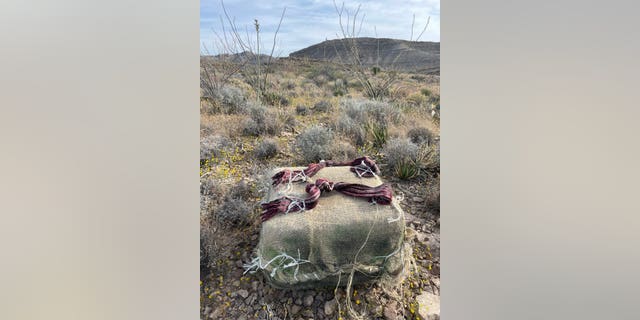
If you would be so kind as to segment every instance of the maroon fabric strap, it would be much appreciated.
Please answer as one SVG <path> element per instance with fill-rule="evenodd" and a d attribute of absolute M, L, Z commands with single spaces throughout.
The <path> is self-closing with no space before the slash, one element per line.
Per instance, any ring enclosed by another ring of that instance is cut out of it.
<path fill-rule="evenodd" d="M 384 184 L 376 187 L 372 187 L 360 184 L 339 182 L 332 182 L 326 179 L 321 178 L 316 180 L 314 184 L 310 183 L 306 185 L 305 190 L 310 196 L 304 199 L 285 196 L 266 203 L 261 204 L 263 211 L 260 216 L 263 222 L 268 220 L 279 213 L 287 213 L 308 210 L 315 208 L 322 192 L 327 192 L 336 191 L 349 196 L 367 198 L 370 202 L 383 205 L 390 205 L 392 201 L 393 195 L 390 185 Z"/>
<path fill-rule="evenodd" d="M 295 170 L 285 169 L 279 172 L 272 177 L 272 182 L 273 186 L 276 186 L 290 182 L 306 181 L 306 177 L 311 177 L 317 173 L 322 169 L 326 167 L 347 166 L 351 166 L 351 171 L 355 173 L 360 177 L 371 177 L 381 172 L 373 160 L 365 156 L 365 157 L 358 158 L 352 161 L 340 162 L 329 160 L 311 164 L 306 168 L 302 170 Z"/>

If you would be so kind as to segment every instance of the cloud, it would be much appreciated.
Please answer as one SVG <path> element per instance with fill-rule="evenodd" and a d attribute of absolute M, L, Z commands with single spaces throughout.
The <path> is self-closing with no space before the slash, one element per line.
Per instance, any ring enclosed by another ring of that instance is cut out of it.
<path fill-rule="evenodd" d="M 286 7 L 286 13 L 278 37 L 276 52 L 285 57 L 292 52 L 326 40 L 337 38 L 340 31 L 339 20 L 332 0 L 268 0 L 251 2 L 236 0 L 225 0 L 224 4 L 230 16 L 242 30 L 243 35 L 247 29 L 253 38 L 253 20 L 258 19 L 261 32 L 261 47 L 270 49 L 282 10 Z M 415 15 L 413 36 L 414 40 L 422 30 L 429 16 L 430 24 L 420 40 L 425 41 L 440 41 L 440 0 L 407 0 L 403 1 L 379 0 L 362 2 L 358 17 L 365 16 L 359 36 L 393 38 L 410 40 L 413 17 Z M 221 33 L 220 17 L 225 17 L 219 0 L 201 0 L 200 29 L 200 39 L 211 51 L 215 40 L 214 31 Z M 359 2 L 345 2 L 345 9 L 352 15 L 356 10 Z M 338 0 L 338 7 L 343 3 Z"/>

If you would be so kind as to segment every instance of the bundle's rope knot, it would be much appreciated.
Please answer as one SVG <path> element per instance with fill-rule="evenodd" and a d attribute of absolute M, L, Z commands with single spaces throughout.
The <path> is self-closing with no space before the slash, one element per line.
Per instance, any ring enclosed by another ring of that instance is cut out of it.
<path fill-rule="evenodd" d="M 307 181 L 307 177 L 311 177 L 317 173 L 322 169 L 326 167 L 347 166 L 351 166 L 350 171 L 354 172 L 359 177 L 372 177 L 380 173 L 379 167 L 377 165 L 373 160 L 365 156 L 365 157 L 358 158 L 352 161 L 340 162 L 330 160 L 309 164 L 308 167 L 302 170 L 295 170 L 285 169 L 272 176 L 272 182 L 273 186 L 294 182 Z"/>
<path fill-rule="evenodd" d="M 367 198 L 371 203 L 383 205 L 390 205 L 393 198 L 393 192 L 390 186 L 385 184 L 373 187 L 360 184 L 340 182 L 333 182 L 323 178 L 319 178 L 313 183 L 308 183 L 304 189 L 309 196 L 305 199 L 288 197 L 288 196 L 281 197 L 266 203 L 261 204 L 263 211 L 261 214 L 261 219 L 263 223 L 279 213 L 283 213 L 287 214 L 293 212 L 309 210 L 315 208 L 322 192 L 327 192 L 336 191 L 349 196 L 363 198 Z"/>

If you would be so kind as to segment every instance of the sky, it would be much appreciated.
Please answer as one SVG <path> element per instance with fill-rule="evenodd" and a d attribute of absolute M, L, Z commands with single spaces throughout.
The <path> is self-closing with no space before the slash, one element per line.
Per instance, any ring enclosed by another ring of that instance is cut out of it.
<path fill-rule="evenodd" d="M 274 0 L 254 1 L 225 0 L 224 5 L 229 15 L 244 32 L 247 28 L 253 38 L 253 20 L 258 19 L 260 25 L 261 47 L 271 49 L 274 34 L 283 9 L 287 8 L 276 42 L 275 56 L 286 56 L 290 53 L 327 40 L 336 39 L 340 33 L 339 18 L 332 0 Z M 440 41 L 440 0 L 406 0 L 402 1 L 382 0 L 370 1 L 362 0 L 358 2 L 344 2 L 345 9 L 352 15 L 360 4 L 359 20 L 364 14 L 364 19 L 358 36 L 388 38 L 410 40 L 413 17 L 415 13 L 414 40 L 423 29 L 430 16 L 430 23 L 419 41 Z M 200 21 L 200 38 L 202 51 L 211 54 L 217 54 L 215 33 L 222 35 L 221 18 L 225 19 L 220 0 L 201 0 Z M 342 0 L 336 0 L 338 7 L 342 7 Z"/>

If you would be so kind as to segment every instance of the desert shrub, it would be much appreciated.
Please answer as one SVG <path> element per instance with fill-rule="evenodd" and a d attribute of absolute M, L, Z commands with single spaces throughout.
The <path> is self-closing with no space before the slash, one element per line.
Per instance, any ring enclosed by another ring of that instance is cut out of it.
<path fill-rule="evenodd" d="M 295 147 L 300 155 L 302 156 L 302 160 L 306 163 L 318 162 L 319 160 L 331 158 L 331 148 L 333 144 L 333 134 L 331 130 L 327 128 L 316 125 L 307 129 L 296 137 Z"/>
<path fill-rule="evenodd" d="M 296 88 L 296 83 L 290 80 L 288 80 L 283 84 L 283 88 L 287 90 L 292 90 Z"/>
<path fill-rule="evenodd" d="M 306 106 L 302 105 L 297 105 L 296 108 L 296 113 L 303 116 L 309 114 L 309 110 Z"/>
<path fill-rule="evenodd" d="M 264 134 L 274 135 L 280 133 L 282 126 L 279 121 L 276 113 L 267 109 L 266 107 L 258 103 L 254 103 L 249 106 L 248 110 L 249 114 L 249 118 L 245 119 L 243 126 L 243 134 L 253 136 L 258 136 Z"/>
<path fill-rule="evenodd" d="M 331 111 L 332 107 L 331 103 L 330 102 L 326 100 L 324 100 L 317 102 L 314 106 L 314 110 L 318 112 L 327 112 Z"/>
<path fill-rule="evenodd" d="M 436 144 L 432 144 L 428 146 L 423 146 L 420 150 L 418 159 L 419 159 L 421 167 L 425 169 L 433 175 L 439 175 L 440 163 L 440 152 L 439 148 Z"/>
<path fill-rule="evenodd" d="M 226 137 L 218 135 L 211 135 L 204 138 L 200 141 L 200 160 L 202 161 L 210 159 L 214 156 L 219 157 L 222 151 L 226 149 L 231 148 L 233 144 L 232 144 L 231 140 Z"/>
<path fill-rule="evenodd" d="M 297 127 L 298 123 L 294 115 L 288 112 L 280 112 L 279 116 L 278 117 L 279 121 L 284 127 L 284 129 L 288 130 L 292 130 Z"/>
<path fill-rule="evenodd" d="M 206 176 L 201 178 L 200 185 L 200 208 L 201 216 L 208 216 L 212 213 L 214 208 L 218 206 L 224 199 L 224 195 L 228 192 L 229 188 L 225 184 L 221 184 L 220 181 L 210 176 Z"/>
<path fill-rule="evenodd" d="M 382 152 L 385 154 L 388 166 L 395 171 L 396 167 L 402 164 L 406 163 L 415 162 L 419 155 L 419 147 L 408 139 L 395 138 L 388 141 L 384 147 Z"/>
<path fill-rule="evenodd" d="M 321 87 L 329 81 L 333 81 L 337 78 L 337 74 L 335 69 L 328 65 L 324 64 L 312 68 L 308 75 L 308 78 L 313 80 L 318 87 Z"/>
<path fill-rule="evenodd" d="M 357 158 L 358 153 L 354 146 L 346 142 L 341 141 L 333 144 L 331 148 L 332 160 L 343 161 L 352 160 Z"/>
<path fill-rule="evenodd" d="M 341 106 L 341 115 L 338 119 L 335 125 L 336 129 L 351 139 L 358 146 L 363 146 L 370 135 L 372 137 L 374 146 L 378 148 L 382 147 L 385 143 L 388 137 L 388 125 L 392 123 L 400 123 L 402 116 L 402 111 L 388 103 L 375 101 L 347 99 L 342 101 Z"/>
<path fill-rule="evenodd" d="M 362 146 L 365 144 L 367 136 L 366 130 L 362 124 L 349 117 L 344 116 L 338 118 L 335 124 L 336 131 L 340 132 L 348 138 L 352 140 L 354 144 L 358 146 Z"/>
<path fill-rule="evenodd" d="M 230 189 L 227 196 L 229 198 L 236 198 L 244 200 L 248 200 L 254 196 L 254 192 L 251 186 L 245 180 L 241 180 L 230 188 Z"/>
<path fill-rule="evenodd" d="M 433 135 L 427 128 L 421 127 L 416 127 L 408 131 L 407 135 L 410 140 L 415 144 L 419 146 L 425 145 L 428 146 L 432 143 L 433 139 Z"/>
<path fill-rule="evenodd" d="M 240 198 L 231 197 L 227 197 L 220 207 L 215 210 L 215 215 L 216 219 L 221 225 L 226 226 L 240 226 L 249 224 L 251 222 L 250 217 L 252 212 L 252 208 L 248 205 L 246 201 Z"/>
<path fill-rule="evenodd" d="M 348 99 L 342 101 L 342 107 L 347 116 L 348 116 L 354 120 L 362 123 L 366 123 L 370 120 L 386 125 L 393 123 L 400 123 L 402 119 L 402 114 L 401 110 L 388 103 L 378 101 L 364 100 Z"/>
<path fill-rule="evenodd" d="M 432 214 L 436 217 L 440 215 L 440 189 L 439 176 L 435 179 L 429 180 L 431 181 L 427 186 L 425 194 L 425 200 L 424 205 L 427 212 Z"/>
<path fill-rule="evenodd" d="M 264 139 L 258 144 L 254 150 L 254 154 L 257 158 L 261 159 L 265 159 L 273 157 L 278 153 L 278 146 L 276 142 L 274 140 L 270 139 Z"/>
<path fill-rule="evenodd" d="M 246 102 L 247 100 L 242 90 L 238 88 L 229 86 L 223 86 L 220 91 L 221 98 L 222 104 L 222 109 L 223 113 L 230 114 L 237 114 L 244 113 L 246 109 Z"/>
<path fill-rule="evenodd" d="M 268 105 L 279 106 L 288 106 L 289 102 L 289 100 L 284 96 L 278 93 L 274 92 L 267 92 L 262 95 L 262 102 Z"/>
<path fill-rule="evenodd" d="M 236 227 L 250 224 L 253 221 L 254 213 L 251 199 L 255 197 L 255 193 L 250 185 L 243 180 L 231 187 L 221 204 L 213 210 L 213 216 L 219 225 L 225 227 Z"/>
<path fill-rule="evenodd" d="M 406 99 L 407 102 L 412 106 L 419 107 L 426 104 L 427 102 L 427 98 L 423 95 L 416 93 L 409 95 Z"/>
<path fill-rule="evenodd" d="M 346 81 L 345 81 L 342 79 L 336 79 L 334 83 L 333 90 L 333 95 L 336 96 L 343 96 L 348 92 L 347 89 L 348 87 Z"/>
<path fill-rule="evenodd" d="M 209 224 L 205 223 L 201 223 L 200 228 L 200 269 L 201 277 L 206 276 L 210 272 L 210 268 L 213 261 L 217 259 L 222 253 L 222 249 L 216 242 L 214 237 L 215 235 L 214 231 Z"/>
<path fill-rule="evenodd" d="M 427 88 L 424 88 L 420 90 L 421 94 L 425 96 L 426 97 L 430 97 L 432 95 L 432 91 L 431 90 Z"/>

